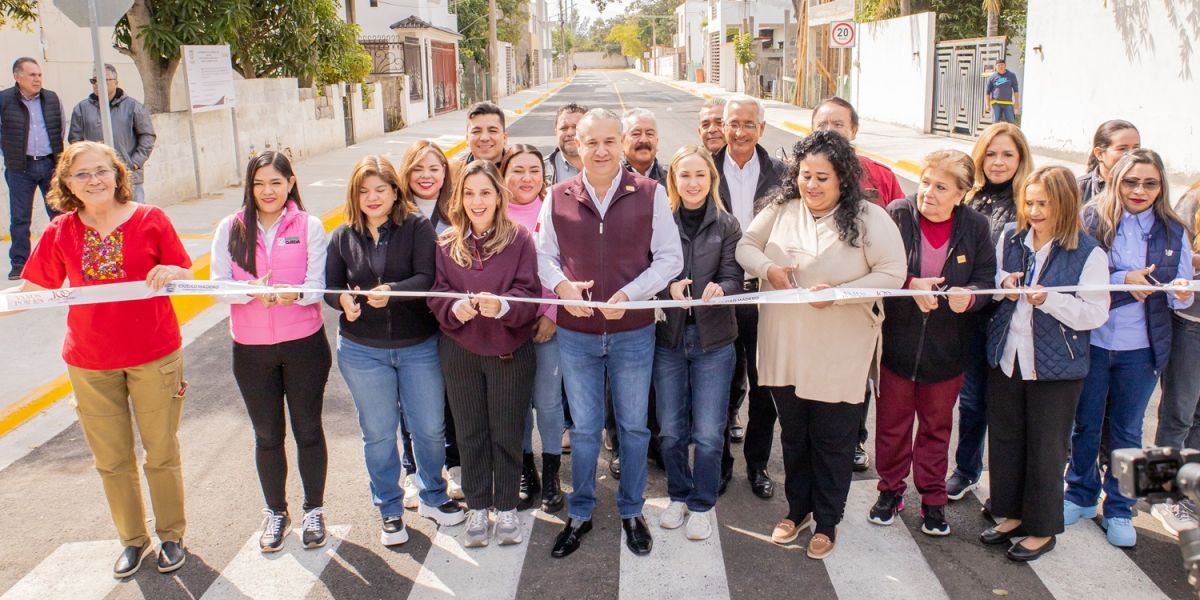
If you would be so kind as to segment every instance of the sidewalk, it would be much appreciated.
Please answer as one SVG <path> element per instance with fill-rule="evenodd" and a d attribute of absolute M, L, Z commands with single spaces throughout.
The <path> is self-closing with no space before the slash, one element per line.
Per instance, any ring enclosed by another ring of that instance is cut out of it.
<path fill-rule="evenodd" d="M 65 330 L 66 308 L 32 311 L 0 319 L 0 339 L 6 342 L 0 348 L 0 437 L 71 393 L 60 353 Z M 321 217 L 329 231 L 341 223 L 346 181 L 355 162 L 364 155 L 383 154 L 398 165 L 404 150 L 415 140 L 430 139 L 436 142 L 452 157 L 465 149 L 466 109 L 434 118 L 359 144 L 308 158 L 293 164 L 301 187 L 301 197 L 308 212 Z M 220 220 L 240 207 L 244 192 L 241 187 L 230 187 L 205 198 L 185 201 L 163 207 L 181 236 L 194 263 L 193 270 L 197 279 L 208 278 L 208 256 L 213 231 Z M 229 315 L 227 307 L 218 305 L 209 297 L 175 298 L 176 311 L 185 327 L 185 344 L 191 334 L 196 337 Z M 565 84 L 561 80 L 519 92 L 504 98 L 499 103 L 508 114 L 510 125 Z M 41 212 L 41 222 L 35 220 L 34 232 L 39 232 L 45 225 L 45 215 Z M 7 257 L 9 242 L 0 242 L 0 255 Z"/>
<path fill-rule="evenodd" d="M 907 127 L 862 119 L 855 144 L 859 153 L 892 167 L 898 176 L 914 182 L 919 181 L 921 163 L 924 156 L 936 150 L 953 149 L 971 154 L 973 142 L 964 139 L 923 133 Z M 805 136 L 811 132 L 812 110 L 773 100 L 764 100 L 768 125 Z M 737 95 L 714 84 L 674 80 L 666 77 L 644 73 L 635 69 L 630 71 L 645 78 L 668 85 L 689 93 L 706 98 L 717 97 L 728 98 Z M 1086 156 L 1067 158 L 1039 153 L 1035 150 L 1032 155 L 1036 166 L 1055 165 L 1065 166 L 1078 176 L 1086 171 Z M 1177 200 L 1192 182 L 1174 176 L 1170 180 L 1173 200 Z"/>

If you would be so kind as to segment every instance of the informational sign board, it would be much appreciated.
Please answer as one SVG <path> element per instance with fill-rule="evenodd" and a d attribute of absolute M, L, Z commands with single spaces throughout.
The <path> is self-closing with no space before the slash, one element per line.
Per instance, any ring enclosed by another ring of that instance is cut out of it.
<path fill-rule="evenodd" d="M 181 46 L 189 99 L 189 107 L 192 113 L 198 113 L 232 107 L 237 103 L 233 81 L 233 71 L 229 46 L 225 45 Z"/>
<path fill-rule="evenodd" d="M 90 27 L 89 2 L 94 2 L 97 16 L 97 27 L 114 27 L 121 18 L 132 6 L 134 0 L 54 0 L 53 5 L 65 14 L 75 25 L 84 28 Z"/>
<path fill-rule="evenodd" d="M 854 21 L 840 21 L 830 24 L 830 48 L 848 48 L 855 47 L 857 38 L 857 23 Z"/>

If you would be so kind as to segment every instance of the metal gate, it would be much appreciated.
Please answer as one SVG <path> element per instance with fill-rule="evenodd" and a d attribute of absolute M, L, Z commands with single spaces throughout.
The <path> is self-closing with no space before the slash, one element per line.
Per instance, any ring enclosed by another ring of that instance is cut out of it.
<path fill-rule="evenodd" d="M 440 114 L 458 109 L 458 85 L 457 62 L 454 44 L 434 41 L 431 44 L 431 54 L 434 89 L 434 114 Z"/>
<path fill-rule="evenodd" d="M 932 129 L 934 133 L 953 136 L 976 137 L 992 122 L 990 113 L 985 109 L 984 92 L 986 85 L 986 78 L 995 62 L 1004 55 L 1006 44 L 1005 36 L 939 42 L 936 47 L 936 64 Z"/>

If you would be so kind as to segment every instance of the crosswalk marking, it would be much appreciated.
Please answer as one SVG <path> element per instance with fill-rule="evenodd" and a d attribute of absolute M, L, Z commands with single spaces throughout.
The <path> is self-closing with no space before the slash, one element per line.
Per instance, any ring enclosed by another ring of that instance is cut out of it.
<path fill-rule="evenodd" d="M 666 530 L 658 526 L 659 516 L 669 503 L 669 498 L 646 499 L 643 512 L 653 538 L 653 550 L 648 556 L 636 556 L 626 547 L 623 532 L 620 539 L 620 600 L 647 600 L 663 598 L 679 598 L 728 599 L 730 595 L 721 544 L 716 509 L 710 511 L 712 534 L 707 540 L 695 541 L 687 539 L 683 527 L 675 530 Z"/>
<path fill-rule="evenodd" d="M 48 598 L 68 598 L 75 600 L 99 599 L 106 597 L 119 582 L 112 577 L 112 566 L 121 550 L 121 543 L 117 540 L 66 543 L 60 546 L 36 567 L 28 573 L 0 598 L 4 600 L 42 600 Z M 146 556 L 143 568 L 153 568 L 154 554 Z"/>
<path fill-rule="evenodd" d="M 505 600 L 517 598 L 520 577 L 535 519 L 531 512 L 518 513 L 522 529 L 522 543 L 502 547 L 493 540 L 484 548 L 464 548 L 457 539 L 465 529 L 466 523 L 452 527 L 440 527 L 433 541 L 433 546 L 426 556 L 408 600 L 430 600 L 452 598 L 463 600 Z"/>
<path fill-rule="evenodd" d="M 860 480 L 852 483 L 846 506 L 845 516 L 839 526 L 835 551 L 823 562 L 840 598 L 918 598 L 925 600 L 949 598 L 939 580 L 926 561 L 907 527 L 901 522 L 885 527 L 873 525 L 866 518 L 877 495 L 875 480 Z"/>
<path fill-rule="evenodd" d="M 1120 598 L 1132 600 L 1164 600 L 1168 598 L 1123 551 L 1109 544 L 1103 530 L 1091 520 L 1082 519 L 1076 524 L 1066 527 L 1064 533 L 1057 536 L 1055 549 L 1042 557 L 1029 563 L 1048 590 L 1059 600 L 1087 600 L 1103 597 Z M 990 495 L 990 475 L 985 472 L 974 494 L 981 503 Z"/>
<path fill-rule="evenodd" d="M 324 547 L 316 549 L 304 549 L 301 543 L 299 529 L 288 536 L 281 550 L 275 553 L 265 554 L 261 552 L 258 541 L 261 531 L 253 534 L 230 563 L 224 568 L 221 575 L 204 594 L 200 600 L 264 600 L 304 598 L 318 581 L 323 570 L 332 558 L 351 527 L 346 525 L 328 527 L 328 541 Z"/>

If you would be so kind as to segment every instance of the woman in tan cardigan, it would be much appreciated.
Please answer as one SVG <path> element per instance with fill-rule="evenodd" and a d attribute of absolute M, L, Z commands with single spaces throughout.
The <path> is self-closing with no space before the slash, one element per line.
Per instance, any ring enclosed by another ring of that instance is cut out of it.
<path fill-rule="evenodd" d="M 881 346 L 882 304 L 877 298 L 802 304 L 763 304 L 760 308 L 758 362 L 760 384 L 770 388 L 779 413 L 785 469 L 785 489 L 790 512 L 775 528 L 771 538 L 777 543 L 790 543 L 815 520 L 815 532 L 806 552 L 810 558 L 823 559 L 832 552 L 850 486 L 863 392 L 868 377 L 874 378 Z M 737 259 L 748 274 L 759 278 L 762 291 L 796 288 L 816 290 L 832 287 L 861 288 L 901 288 L 906 274 L 905 253 L 899 231 L 883 209 L 866 200 L 860 187 L 861 167 L 849 142 L 838 134 L 821 131 L 809 136 L 794 146 L 792 163 L 779 197 L 759 211 L 737 247 Z"/>

